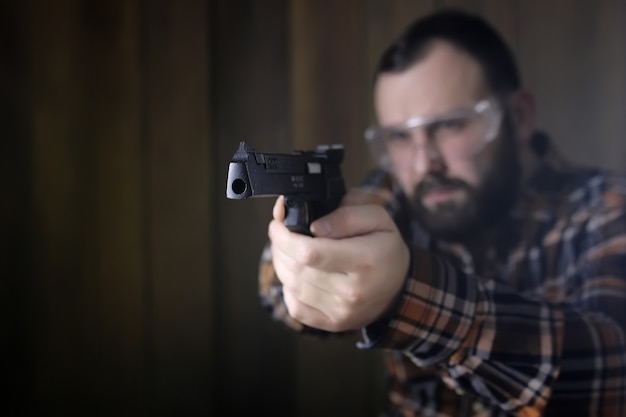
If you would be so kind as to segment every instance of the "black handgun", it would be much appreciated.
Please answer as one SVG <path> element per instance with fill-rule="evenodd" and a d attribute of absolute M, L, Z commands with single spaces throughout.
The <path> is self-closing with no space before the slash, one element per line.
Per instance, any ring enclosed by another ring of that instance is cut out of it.
<path fill-rule="evenodd" d="M 252 197 L 266 197 L 283 195 L 285 202 L 285 225 L 292 231 L 310 235 L 309 227 L 312 222 L 337 208 L 346 191 L 340 167 L 344 154 L 343 145 L 321 145 L 310 151 L 294 151 L 290 154 L 270 153 L 261 153 L 242 140 L 229 165 L 226 194 L 228 199 L 244 199 Z"/>

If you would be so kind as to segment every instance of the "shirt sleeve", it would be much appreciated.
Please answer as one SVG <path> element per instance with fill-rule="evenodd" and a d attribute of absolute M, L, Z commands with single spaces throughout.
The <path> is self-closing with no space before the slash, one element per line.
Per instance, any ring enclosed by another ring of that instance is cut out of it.
<path fill-rule="evenodd" d="M 626 392 L 626 218 L 622 203 L 604 207 L 584 222 L 577 236 L 562 244 L 572 246 L 577 253 L 574 273 L 559 284 L 566 286 L 570 297 L 559 303 L 521 293 L 505 283 L 466 274 L 438 255 L 416 248 L 412 252 L 412 270 L 393 313 L 363 329 L 362 348 L 379 348 L 401 352 L 419 367 L 438 369 L 449 386 L 472 394 L 508 413 L 521 416 L 556 415 L 621 416 L 625 414 L 624 400 Z"/>

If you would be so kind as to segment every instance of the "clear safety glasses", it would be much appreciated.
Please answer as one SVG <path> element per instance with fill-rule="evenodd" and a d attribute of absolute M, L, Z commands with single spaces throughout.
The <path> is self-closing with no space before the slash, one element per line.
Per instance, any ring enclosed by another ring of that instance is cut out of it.
<path fill-rule="evenodd" d="M 478 154 L 486 145 L 496 138 L 499 132 L 502 118 L 502 112 L 496 99 L 490 98 L 475 103 L 472 107 L 454 110 L 440 115 L 425 117 L 413 117 L 400 124 L 384 126 L 372 126 L 365 131 L 364 135 L 374 159 L 382 167 L 391 171 L 409 169 L 414 165 L 419 152 L 427 152 L 428 158 L 440 157 L 445 158 L 468 157 Z M 420 135 L 416 135 L 417 131 L 424 132 Z"/>

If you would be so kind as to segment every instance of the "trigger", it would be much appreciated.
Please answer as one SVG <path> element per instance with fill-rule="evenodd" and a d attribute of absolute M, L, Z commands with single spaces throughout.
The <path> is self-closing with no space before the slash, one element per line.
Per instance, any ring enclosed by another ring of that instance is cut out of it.
<path fill-rule="evenodd" d="M 287 228 L 293 232 L 309 235 L 311 235 L 309 228 L 310 224 L 309 219 L 308 204 L 293 198 L 285 197 L 285 218 L 284 223 Z"/>

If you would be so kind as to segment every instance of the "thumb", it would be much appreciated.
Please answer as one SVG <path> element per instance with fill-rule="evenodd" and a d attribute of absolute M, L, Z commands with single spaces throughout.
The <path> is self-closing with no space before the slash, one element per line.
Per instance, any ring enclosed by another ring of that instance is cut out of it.
<path fill-rule="evenodd" d="M 284 201 L 284 197 L 283 196 L 279 196 L 276 201 L 273 208 L 273 218 L 278 221 L 280 222 L 284 221 L 285 213 Z"/>
<path fill-rule="evenodd" d="M 311 224 L 310 230 L 314 236 L 339 239 L 368 234 L 374 232 L 387 231 L 391 231 L 395 229 L 395 224 L 388 213 L 385 208 L 377 204 L 366 204 L 368 205 L 346 206 L 340 207 L 331 213 L 317 220 Z"/>

